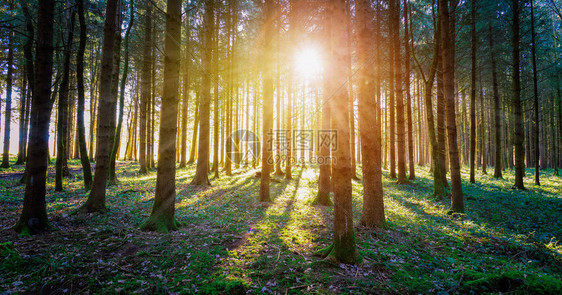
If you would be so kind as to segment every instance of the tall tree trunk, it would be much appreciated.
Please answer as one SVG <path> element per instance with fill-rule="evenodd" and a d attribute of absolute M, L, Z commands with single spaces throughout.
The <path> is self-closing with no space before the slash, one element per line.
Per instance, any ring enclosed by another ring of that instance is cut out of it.
<path fill-rule="evenodd" d="M 356 24 L 357 36 L 357 52 L 359 59 L 358 64 L 363 65 L 359 70 L 358 87 L 359 118 L 361 142 L 363 182 L 363 213 L 360 224 L 370 227 L 384 227 L 385 220 L 383 194 L 380 149 L 380 111 L 378 101 L 380 97 L 379 63 L 380 55 L 371 44 L 374 39 L 380 45 L 380 19 L 377 15 L 375 26 L 372 25 L 373 14 L 370 1 L 366 0 L 358 0 L 356 4 L 357 18 Z M 376 52 L 376 69 L 368 63 L 373 52 Z M 374 26 L 376 33 L 372 34 Z M 381 5 L 377 3 L 377 8 Z"/>
<path fill-rule="evenodd" d="M 272 120 L 273 112 L 273 99 L 274 91 L 273 78 L 274 74 L 271 55 L 273 48 L 273 42 L 274 28 L 271 22 L 264 23 L 264 36 L 263 69 L 263 119 L 262 136 L 263 140 L 262 147 L 262 157 L 261 176 L 259 198 L 260 202 L 270 202 L 270 175 L 273 162 L 272 151 L 272 131 L 273 124 Z M 265 11 L 266 19 L 270 19 L 274 17 L 275 13 L 275 5 L 273 0 L 265 0 Z"/>
<path fill-rule="evenodd" d="M 175 187 L 175 163 L 178 107 L 179 85 L 180 55 L 181 51 L 180 47 L 181 33 L 181 0 L 168 0 L 167 3 L 165 45 L 164 51 L 165 53 L 163 89 L 161 111 L 161 121 L 159 133 L 158 160 L 156 187 L 154 202 L 150 218 L 140 228 L 144 230 L 151 230 L 165 233 L 171 230 L 176 230 L 180 224 L 174 217 L 176 192 Z"/>
<path fill-rule="evenodd" d="M 470 118 L 470 163 L 470 182 L 475 184 L 475 169 L 476 147 L 476 102 L 476 53 L 477 49 L 476 28 L 476 0 L 472 0 L 471 3 L 471 87 Z"/>
<path fill-rule="evenodd" d="M 98 111 L 99 117 L 97 126 L 96 165 L 92 189 L 85 204 L 81 207 L 81 211 L 90 212 L 103 212 L 108 211 L 105 204 L 106 184 L 108 173 L 108 169 L 111 143 L 114 132 L 111 128 L 111 122 L 115 120 L 115 111 L 116 97 L 112 96 L 112 82 L 115 81 L 117 74 L 115 63 L 115 47 L 118 43 L 114 40 L 120 35 L 119 29 L 121 25 L 120 10 L 121 4 L 120 0 L 108 0 L 106 8 L 106 20 L 104 30 L 104 37 L 102 53 L 102 64 L 100 82 L 100 100 L 98 106 Z"/>
<path fill-rule="evenodd" d="M 22 165 L 25 161 L 25 149 L 27 133 L 25 117 L 27 102 L 27 92 L 30 91 L 25 73 L 25 69 L 23 69 L 22 72 L 20 95 L 19 104 L 19 121 L 18 152 L 17 156 L 16 165 Z"/>
<path fill-rule="evenodd" d="M 329 10 L 331 17 L 330 49 L 331 53 L 330 63 L 327 74 L 331 81 L 333 110 L 337 110 L 332 113 L 332 125 L 337 133 L 337 145 L 334 155 L 333 175 L 334 205 L 334 225 L 333 244 L 321 253 L 330 257 L 338 262 L 354 264 L 361 260 L 357 250 L 353 226 L 352 199 L 350 145 L 348 90 L 345 79 L 346 67 L 346 57 L 345 30 L 341 25 L 345 20 L 345 0 L 336 0 Z"/>
<path fill-rule="evenodd" d="M 115 129 L 115 133 L 112 147 L 111 151 L 109 169 L 109 185 L 113 185 L 117 184 L 118 180 L 115 173 L 116 167 L 116 160 L 119 152 L 119 148 L 121 143 L 121 132 L 123 120 L 124 111 L 125 95 L 125 91 L 126 83 L 128 78 L 129 64 L 129 39 L 131 30 L 134 23 L 134 4 L 133 0 L 130 4 L 130 18 L 124 40 L 124 60 L 123 71 L 119 87 L 120 88 L 119 97 L 119 104 L 117 126 Z"/>
<path fill-rule="evenodd" d="M 502 133 L 501 117 L 502 119 L 501 113 L 500 98 L 499 94 L 498 85 L 495 54 L 491 23 L 488 23 L 488 35 L 491 58 L 493 92 L 494 110 L 494 135 L 495 143 L 494 176 L 496 178 L 502 178 L 502 144 L 501 131 Z"/>
<path fill-rule="evenodd" d="M 4 133 L 4 137 L 3 152 L 1 168 L 9 168 L 10 166 L 9 152 L 10 142 L 11 120 L 11 116 L 12 108 L 11 110 L 13 79 L 14 48 L 14 34 L 12 30 L 12 26 L 9 24 L 8 33 L 8 50 L 6 84 L 6 94 Z M 10 3 L 10 10 L 13 10 L 14 7 L 13 0 Z"/>
<path fill-rule="evenodd" d="M 63 176 L 68 175 L 67 152 L 69 148 L 67 139 L 68 127 L 68 117 L 69 105 L 68 101 L 69 97 L 70 71 L 70 67 L 72 47 L 72 43 L 74 32 L 75 13 L 69 0 L 66 1 L 67 25 L 67 34 L 64 46 L 64 60 L 62 72 L 62 78 L 59 90 L 58 112 L 57 125 L 57 151 L 55 173 L 55 191 L 63 191 Z"/>
<path fill-rule="evenodd" d="M 191 164 L 195 162 L 196 150 L 197 146 L 198 147 L 197 143 L 200 115 L 199 111 L 200 99 L 199 93 L 197 93 L 196 96 L 195 106 L 196 106 L 194 115 L 195 115 L 193 126 L 192 140 L 191 143 L 190 157 L 187 164 Z"/>
<path fill-rule="evenodd" d="M 191 59 L 190 26 L 190 19 L 189 14 L 186 17 L 186 30 L 185 53 L 183 79 L 182 103 L 181 126 L 181 137 L 180 168 L 186 167 L 187 161 L 187 127 L 188 121 L 187 123 L 189 105 L 190 87 L 190 77 L 189 73 L 191 66 Z"/>
<path fill-rule="evenodd" d="M 152 4 L 147 2 L 146 5 L 146 11 L 144 29 L 143 59 L 141 73 L 141 105 L 140 103 L 139 134 L 140 143 L 139 150 L 139 154 L 140 174 L 148 174 L 148 161 L 147 157 L 148 151 L 148 120 L 147 115 L 149 108 L 151 72 L 150 67 L 152 58 L 151 54 L 152 40 Z"/>
<path fill-rule="evenodd" d="M 408 146 L 409 166 L 409 179 L 414 181 L 415 177 L 414 149 L 413 121 L 412 123 L 412 105 L 410 75 L 410 38 L 409 27 L 410 23 L 408 19 L 409 9 L 409 1 L 404 0 L 404 21 L 405 33 L 404 37 L 405 59 L 405 72 L 404 76 L 406 95 L 407 131 Z"/>
<path fill-rule="evenodd" d="M 53 32 L 55 0 L 38 0 L 38 23 L 36 55 L 35 74 L 36 79 L 33 88 L 33 97 L 31 113 L 31 128 L 29 140 L 28 160 L 26 166 L 27 176 L 25 180 L 25 190 L 22 213 L 14 227 L 15 232 L 23 234 L 32 234 L 41 230 L 45 230 L 50 227 L 47 215 L 45 198 L 48 155 L 48 140 L 50 116 L 52 105 L 50 98 L 53 68 Z"/>
<path fill-rule="evenodd" d="M 519 46 L 520 38 L 520 0 L 512 0 L 511 4 L 513 12 L 512 42 L 513 50 L 512 54 L 513 86 L 513 99 L 512 103 L 513 117 L 513 144 L 515 148 L 515 182 L 514 187 L 518 189 L 525 189 L 523 181 L 525 164 L 524 163 L 525 157 L 523 131 L 523 123 L 521 101 L 520 66 L 520 50 Z"/>
<path fill-rule="evenodd" d="M 329 96 L 330 86 L 331 81 L 325 76 L 323 76 L 323 88 L 324 94 L 322 98 L 321 125 L 321 129 L 318 133 L 319 154 L 318 159 L 319 166 L 318 191 L 314 201 L 314 204 L 329 206 L 333 205 L 330 196 L 330 190 L 331 164 L 329 160 L 330 158 L 331 147 L 330 142 L 330 132 L 324 132 L 330 130 L 331 120 L 331 107 L 330 109 L 331 100 Z M 330 21 L 328 17 L 323 18 L 325 38 L 328 39 L 330 34 L 329 23 Z"/>
<path fill-rule="evenodd" d="M 439 6 L 441 29 L 441 42 L 443 66 L 443 71 L 444 96 L 446 112 L 447 137 L 449 156 L 449 165 L 451 176 L 451 209 L 455 212 L 464 212 L 464 204 L 461 179 L 460 170 L 460 165 L 457 142 L 457 130 L 455 113 L 454 76 L 454 58 L 453 53 L 454 39 L 451 39 L 453 27 L 450 26 L 450 17 L 455 14 L 449 12 L 449 8 L 447 4 L 448 0 L 439 0 Z"/>
<path fill-rule="evenodd" d="M 438 153 L 440 164 L 442 181 L 444 186 L 447 187 L 449 186 L 447 179 L 446 154 L 446 146 L 447 142 L 446 133 L 445 105 L 443 75 L 444 70 L 443 67 L 442 49 L 440 49 L 438 53 L 439 55 L 437 69 L 437 114 L 437 127 Z M 439 44 L 441 44 L 441 36 L 439 36 Z"/>
<path fill-rule="evenodd" d="M 219 92 L 219 45 L 220 15 L 220 8 L 216 10 L 216 15 L 214 21 L 215 23 L 213 33 L 213 40 L 212 44 L 213 52 L 212 71 L 214 86 L 213 94 L 214 98 L 213 105 L 213 121 L 214 125 L 213 130 L 213 163 L 211 171 L 214 172 L 214 178 L 219 178 L 219 151 L 220 143 L 219 139 L 220 129 L 220 115 Z"/>
<path fill-rule="evenodd" d="M 533 0 L 530 0 L 531 12 L 531 28 L 532 36 L 531 43 L 532 58 L 533 74 L 533 84 L 534 106 L 534 134 L 537 135 L 539 134 L 539 106 L 537 74 L 536 59 L 536 38 L 534 18 Z M 539 163 L 540 153 L 540 149 L 536 148 L 535 151 L 535 185 L 540 185 L 539 170 L 540 170 Z M 539 147 L 539 137 L 535 135 L 535 146 Z"/>
<path fill-rule="evenodd" d="M 199 105 L 199 116 L 200 120 L 198 150 L 196 173 L 191 183 L 194 185 L 211 185 L 208 178 L 209 164 L 209 148 L 210 126 L 210 105 L 211 93 L 210 95 L 211 80 L 212 36 L 214 24 L 213 19 L 215 2 L 212 0 L 204 0 L 204 7 L 205 10 L 203 24 L 203 53 L 201 67 L 202 65 L 202 72 L 201 95 Z"/>

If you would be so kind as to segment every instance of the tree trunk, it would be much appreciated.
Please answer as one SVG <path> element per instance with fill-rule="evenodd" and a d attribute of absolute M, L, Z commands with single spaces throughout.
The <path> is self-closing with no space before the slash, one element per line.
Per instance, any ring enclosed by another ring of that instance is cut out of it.
<path fill-rule="evenodd" d="M 363 213 L 360 224 L 370 227 L 384 227 L 385 221 L 380 150 L 380 111 L 378 101 L 380 97 L 379 63 L 380 55 L 377 50 L 375 63 L 376 69 L 372 66 L 364 66 L 359 69 L 358 86 L 359 119 L 361 142 L 363 182 Z M 377 23 L 373 26 L 372 22 L 373 16 L 370 0 L 357 0 L 356 6 L 357 19 L 356 23 L 357 37 L 357 52 L 360 65 L 367 64 L 374 50 L 371 40 L 380 40 L 380 18 L 376 17 Z M 372 34 L 374 26 L 376 33 Z M 381 5 L 377 3 L 377 9 Z"/>
<path fill-rule="evenodd" d="M 204 0 L 205 10 L 203 24 L 203 53 L 201 65 L 202 67 L 202 77 L 201 92 L 199 112 L 200 124 L 196 173 L 191 183 L 194 185 L 211 185 L 208 178 L 209 164 L 209 148 L 210 126 L 210 102 L 211 96 L 210 91 L 211 83 L 211 79 L 212 37 L 214 24 L 213 20 L 215 0 Z"/>
<path fill-rule="evenodd" d="M 100 100 L 98 106 L 98 114 L 96 156 L 96 167 L 92 189 L 85 204 L 81 207 L 81 211 L 90 212 L 103 212 L 107 211 L 105 203 L 106 184 L 108 173 L 108 169 L 111 143 L 114 132 L 111 128 L 111 122 L 115 120 L 115 111 L 116 97 L 112 96 L 112 82 L 115 81 L 117 74 L 115 63 L 115 47 L 118 43 L 114 40 L 119 36 L 119 29 L 121 25 L 120 12 L 121 3 L 120 0 L 108 0 L 106 8 L 106 20 L 104 30 L 104 37 L 102 53 L 102 64 L 100 82 Z"/>
<path fill-rule="evenodd" d="M 219 151 L 220 143 L 219 139 L 220 129 L 220 114 L 219 93 L 219 45 L 220 15 L 220 8 L 216 10 L 216 15 L 214 21 L 215 23 L 213 32 L 212 53 L 213 58 L 212 65 L 214 88 L 213 93 L 214 97 L 213 108 L 213 124 L 214 122 L 213 133 L 214 136 L 213 141 L 213 163 L 211 171 L 214 172 L 214 178 L 219 178 Z"/>
<path fill-rule="evenodd" d="M 141 227 L 141 229 L 161 232 L 166 233 L 171 230 L 176 230 L 180 224 L 174 218 L 176 192 L 175 187 L 175 163 L 178 107 L 179 85 L 180 55 L 181 51 L 180 47 L 181 33 L 181 0 L 167 0 L 165 46 L 164 50 L 165 54 L 162 102 L 161 109 L 161 121 L 159 133 L 158 160 L 156 187 L 154 202 L 151 215 L 147 221 Z"/>
<path fill-rule="evenodd" d="M 333 175 L 334 205 L 334 224 L 333 245 L 327 248 L 322 254 L 327 255 L 338 262 L 351 264 L 355 264 L 361 260 L 357 250 L 353 226 L 352 201 L 350 142 L 348 92 L 345 79 L 346 67 L 346 58 L 345 29 L 340 24 L 345 23 L 345 0 L 332 1 L 333 5 L 329 11 L 332 22 L 330 26 L 331 55 L 329 68 L 327 74 L 330 79 L 333 96 L 332 100 L 334 112 L 332 114 L 332 125 L 337 133 L 337 146 L 334 154 Z"/>
<path fill-rule="evenodd" d="M 50 99 L 53 68 L 53 32 L 55 0 L 38 0 L 38 23 L 36 55 L 35 74 L 36 79 L 33 88 L 33 97 L 31 113 L 31 128 L 29 140 L 28 160 L 26 166 L 27 176 L 25 180 L 25 191 L 21 215 L 14 227 L 15 231 L 21 234 L 31 234 L 50 228 L 47 215 L 45 198 L 48 155 L 48 141 L 50 114 L 52 105 Z"/>
<path fill-rule="evenodd" d="M 409 27 L 410 23 L 408 19 L 409 9 L 409 1 L 404 0 L 404 21 L 405 33 L 404 37 L 405 59 L 405 73 L 404 77 L 406 94 L 407 131 L 408 146 L 409 166 L 409 179 L 414 181 L 415 177 L 414 149 L 413 121 L 412 123 L 412 105 L 410 75 L 410 38 Z"/>
<path fill-rule="evenodd" d="M 536 59 L 536 45 L 535 43 L 536 39 L 534 17 L 533 0 L 530 0 L 531 12 L 531 30 L 532 34 L 531 45 L 532 58 L 533 74 L 533 84 L 534 106 L 534 134 L 537 135 L 539 134 L 539 106 L 537 74 Z M 535 185 L 540 185 L 539 170 L 540 170 L 539 163 L 540 153 L 540 149 L 536 148 L 535 151 Z M 539 137 L 535 135 L 535 146 L 539 147 Z"/>
<path fill-rule="evenodd" d="M 14 34 L 12 30 L 12 26 L 9 24 L 8 31 L 8 50 L 6 84 L 6 94 L 4 133 L 4 137 L 3 152 L 1 168 L 9 168 L 10 166 L 9 152 L 10 142 L 11 120 L 11 110 L 13 79 L 14 50 Z M 10 11 L 14 8 L 13 0 L 10 3 Z"/>
<path fill-rule="evenodd" d="M 476 52 L 477 48 L 476 31 L 476 0 L 472 0 L 471 3 L 471 87 L 470 118 L 470 163 L 470 182 L 475 184 L 475 169 L 476 147 L 476 102 Z"/>
<path fill-rule="evenodd" d="M 455 35 L 450 31 L 455 29 L 450 26 L 450 16 L 455 15 L 449 12 L 447 5 L 448 0 L 440 0 L 439 5 L 441 28 L 441 42 L 443 66 L 444 71 L 443 74 L 444 94 L 446 111 L 449 159 L 451 178 L 451 209 L 455 212 L 464 212 L 464 204 L 460 171 L 460 166 L 457 143 L 457 130 L 455 114 L 454 85 L 454 58 L 453 54 L 454 40 L 450 37 Z"/>
<path fill-rule="evenodd" d="M 313 203 L 318 205 L 329 206 L 333 205 L 333 204 L 330 198 L 330 188 L 331 186 L 330 181 L 331 167 L 330 154 L 331 150 L 330 139 L 331 111 L 330 104 L 331 106 L 331 100 L 329 96 L 330 86 L 331 81 L 324 75 L 323 80 L 324 94 L 322 98 L 321 125 L 321 129 L 318 133 L 319 154 L 318 159 L 319 166 L 318 191 Z M 325 27 L 323 33 L 325 33 L 324 37 L 328 39 L 330 34 L 329 29 L 329 19 L 325 17 L 323 21 Z"/>
<path fill-rule="evenodd" d="M 69 148 L 67 139 L 68 127 L 68 116 L 69 106 L 68 101 L 69 95 L 71 51 L 72 51 L 72 43 L 74 32 L 74 27 L 75 15 L 74 10 L 70 8 L 71 3 L 67 0 L 66 2 L 67 24 L 67 34 L 64 46 L 64 62 L 62 72 L 62 78 L 59 90 L 58 112 L 57 123 L 57 151 L 55 173 L 55 191 L 63 191 L 63 177 L 68 173 L 67 156 L 67 152 Z"/>
<path fill-rule="evenodd" d="M 146 11 L 144 29 L 143 59 L 141 73 L 141 99 L 139 125 L 139 137 L 140 141 L 139 152 L 139 156 L 140 174 L 148 174 L 148 161 L 147 157 L 148 151 L 148 121 L 147 114 L 149 110 L 150 91 L 151 71 L 150 67 L 152 58 L 151 54 L 152 40 L 152 4 L 147 2 L 146 5 Z"/>
<path fill-rule="evenodd" d="M 513 85 L 513 99 L 512 103 L 513 117 L 513 144 L 515 148 L 515 182 L 514 187 L 518 189 L 525 189 L 523 181 L 525 164 L 524 165 L 525 155 L 523 137 L 523 123 L 521 101 L 520 66 L 520 50 L 519 46 L 520 38 L 520 0 L 512 0 L 511 4 L 513 11 L 512 43 L 513 49 L 512 55 Z"/>
<path fill-rule="evenodd" d="M 190 77 L 189 73 L 191 66 L 190 24 L 190 19 L 189 15 L 186 15 L 186 30 L 185 55 L 183 77 L 182 105 L 181 124 L 181 137 L 180 168 L 186 167 L 187 161 L 187 121 L 189 105 L 190 87 Z"/>
<path fill-rule="evenodd" d="M 125 95 L 125 91 L 126 83 L 128 78 L 129 64 L 129 39 L 131 30 L 134 23 L 134 2 L 130 2 L 130 18 L 124 40 L 124 60 L 123 71 L 119 87 L 120 88 L 119 97 L 119 105 L 117 125 L 115 129 L 115 133 L 110 157 L 109 174 L 109 185 L 113 185 L 117 184 L 118 180 L 115 173 L 116 167 L 116 161 L 119 151 L 121 140 L 121 132 L 123 120 L 124 111 Z"/>
<path fill-rule="evenodd" d="M 273 112 L 273 99 L 274 91 L 273 78 L 274 74 L 273 69 L 271 55 L 273 48 L 273 40 L 274 28 L 271 22 L 264 23 L 264 39 L 263 66 L 263 119 L 262 136 L 263 140 L 262 147 L 262 157 L 261 176 L 259 198 L 260 202 L 270 202 L 270 178 L 271 168 L 273 164 L 272 149 L 272 131 L 273 124 L 272 120 Z M 275 9 L 273 0 L 265 0 L 265 10 L 266 20 L 275 16 Z"/>
<path fill-rule="evenodd" d="M 200 100 L 199 93 L 197 93 L 196 96 L 195 106 L 196 106 L 194 115 L 195 115 L 193 126 L 192 140 L 191 143 L 190 157 L 187 163 L 187 164 L 191 164 L 195 162 L 196 150 L 197 147 L 198 129 L 200 117 L 199 110 Z"/>

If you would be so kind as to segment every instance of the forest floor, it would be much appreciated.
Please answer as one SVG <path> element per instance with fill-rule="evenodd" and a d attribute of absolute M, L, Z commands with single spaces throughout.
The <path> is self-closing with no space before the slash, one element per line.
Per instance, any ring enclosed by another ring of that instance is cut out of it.
<path fill-rule="evenodd" d="M 467 214 L 448 214 L 449 201 L 431 198 L 432 181 L 426 167 L 418 167 L 415 181 L 408 185 L 396 185 L 385 170 L 383 175 L 387 229 L 376 231 L 356 227 L 356 238 L 363 263 L 357 266 L 338 264 L 313 256 L 313 252 L 331 243 L 333 208 L 311 205 L 317 186 L 318 169 L 294 167 L 294 179 L 271 183 L 273 202 L 266 204 L 258 202 L 259 180 L 254 176 L 256 169 L 240 169 L 231 177 L 211 178 L 211 187 L 196 187 L 188 184 L 194 174 L 194 165 L 177 171 L 176 218 L 186 224 L 180 230 L 166 234 L 139 231 L 139 226 L 149 216 L 153 200 L 156 174 L 140 175 L 136 163 L 123 162 L 118 171 L 120 184 L 109 188 L 107 198 L 109 213 L 82 215 L 71 214 L 86 198 L 80 173 L 65 181 L 65 192 L 53 192 L 54 175 L 48 178 L 48 210 L 50 221 L 58 230 L 29 237 L 19 237 L 11 228 L 21 212 L 23 189 L 9 173 L 21 173 L 23 166 L 1 171 L 0 180 L 0 294 L 22 293 L 35 294 L 193 293 L 214 294 L 291 294 L 310 293 L 407 294 L 429 293 L 448 294 L 512 293 L 562 294 L 562 177 L 551 176 L 552 170 L 541 171 L 541 187 L 532 184 L 532 169 L 527 171 L 526 191 L 512 190 L 513 174 L 509 170 L 503 181 L 478 173 L 475 185 L 463 180 Z M 361 181 L 353 181 L 354 220 L 358 221 L 362 213 Z M 79 169 L 79 162 L 72 160 L 71 167 Z M 468 179 L 468 170 L 463 170 L 463 179 Z"/>

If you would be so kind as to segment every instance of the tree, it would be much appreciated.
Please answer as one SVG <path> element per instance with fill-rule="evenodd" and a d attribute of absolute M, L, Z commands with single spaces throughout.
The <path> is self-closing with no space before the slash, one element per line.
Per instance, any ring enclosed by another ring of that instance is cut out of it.
<path fill-rule="evenodd" d="M 176 192 L 175 189 L 175 164 L 178 108 L 179 84 L 181 25 L 181 0 L 167 0 L 166 24 L 165 51 L 164 60 L 164 74 L 161 116 L 161 121 L 159 133 L 158 159 L 156 188 L 154 202 L 151 215 L 147 221 L 140 227 L 144 230 L 151 230 L 165 233 L 171 230 L 176 230 L 180 224 L 174 217 Z"/>
<path fill-rule="evenodd" d="M 84 55 L 86 47 L 87 37 L 87 28 L 85 20 L 84 3 L 85 0 L 77 0 L 77 5 L 80 28 L 80 35 L 79 46 L 77 54 L 76 70 L 78 97 L 77 108 L 77 128 L 80 152 L 80 157 L 83 170 L 83 174 L 84 184 L 86 191 L 90 190 L 92 185 L 92 175 L 90 161 L 88 155 L 85 137 L 84 114 L 85 101 L 84 86 Z"/>
<path fill-rule="evenodd" d="M 262 157 L 261 174 L 259 198 L 260 202 L 270 202 L 270 180 L 271 168 L 273 164 L 272 150 L 273 116 L 273 96 L 274 92 L 273 81 L 273 64 L 270 56 L 273 49 L 273 42 L 274 28 L 271 21 L 266 21 L 273 18 L 275 13 L 275 3 L 271 0 L 266 0 L 264 9 L 266 18 L 264 38 L 263 75 L 263 119 L 262 136 L 263 140 L 262 149 Z"/>
<path fill-rule="evenodd" d="M 211 185 L 208 178 L 209 164 L 209 147 L 210 125 L 210 103 L 211 63 L 212 33 L 214 29 L 214 22 L 213 18 L 214 12 L 214 0 L 205 0 L 204 4 L 203 35 L 203 54 L 201 63 L 202 71 L 201 94 L 199 100 L 199 137 L 198 144 L 196 173 L 191 183 L 194 185 Z"/>
<path fill-rule="evenodd" d="M 96 167 L 92 189 L 85 204 L 79 210 L 86 212 L 103 212 L 108 211 L 105 204 L 106 184 L 108 176 L 108 171 L 110 152 L 114 131 L 111 127 L 111 122 L 115 120 L 115 113 L 116 97 L 112 95 L 112 82 L 114 82 L 118 73 L 118 70 L 115 65 L 115 47 L 117 44 L 116 39 L 120 33 L 119 29 L 121 24 L 120 11 L 120 0 L 108 0 L 106 7 L 106 20 L 104 28 L 104 36 L 102 52 L 102 59 L 100 83 L 100 100 L 98 106 L 98 118 L 96 140 Z"/>
<path fill-rule="evenodd" d="M 404 38 L 405 60 L 405 75 L 404 75 L 406 94 L 406 102 L 407 124 L 408 151 L 409 161 L 409 179 L 414 181 L 415 177 L 414 149 L 413 129 L 412 116 L 412 105 L 410 75 L 410 37 L 409 28 L 410 24 L 408 19 L 409 11 L 409 0 L 404 0 L 404 24 L 405 31 Z"/>
<path fill-rule="evenodd" d="M 502 163 L 501 140 L 502 142 L 501 134 L 502 130 L 501 121 L 502 116 L 501 115 L 500 100 L 498 86 L 495 53 L 493 38 L 492 33 L 492 27 L 491 23 L 488 23 L 488 38 L 490 50 L 491 59 L 492 77 L 493 99 L 494 103 L 494 127 L 495 133 L 494 137 L 495 141 L 495 157 L 494 178 L 502 178 Z"/>
<path fill-rule="evenodd" d="M 351 173 L 349 114 L 348 93 L 346 79 L 346 59 L 345 28 L 341 26 L 345 21 L 345 0 L 338 0 L 333 2 L 327 13 L 331 14 L 330 35 L 330 47 L 331 57 L 326 74 L 332 82 L 330 93 L 333 97 L 332 125 L 337 134 L 337 141 L 332 168 L 332 178 L 334 194 L 334 215 L 333 244 L 319 252 L 322 256 L 327 256 L 339 262 L 353 264 L 361 260 L 356 247 L 353 227 Z"/>
<path fill-rule="evenodd" d="M 3 154 L 1 168 L 9 168 L 10 165 L 9 154 L 11 123 L 11 114 L 12 108 L 11 104 L 12 100 L 13 75 L 14 53 L 14 34 L 11 26 L 9 26 L 8 39 L 8 53 L 6 83 L 6 95 L 4 131 L 4 135 Z M 10 10 L 13 10 L 14 6 L 13 4 L 13 0 L 10 0 Z"/>
<path fill-rule="evenodd" d="M 385 219 L 383 195 L 380 144 L 380 111 L 377 104 L 380 97 L 379 69 L 375 70 L 369 61 L 374 51 L 371 40 L 375 40 L 380 45 L 380 35 L 379 30 L 380 20 L 378 16 L 376 25 L 372 25 L 373 13 L 369 0 L 357 0 L 356 5 L 357 14 L 356 27 L 358 38 L 358 49 L 359 64 L 363 65 L 359 71 L 358 83 L 359 89 L 358 97 L 359 109 L 359 121 L 360 127 L 363 181 L 363 213 L 360 224 L 370 227 L 384 227 Z M 373 26 L 377 30 L 376 37 L 373 33 Z M 377 62 L 381 57 L 377 52 Z"/>
<path fill-rule="evenodd" d="M 119 112 L 113 143 L 111 150 L 110 158 L 109 171 L 109 185 L 115 185 L 118 181 L 116 177 L 115 171 L 116 167 L 116 160 L 118 155 L 121 138 L 121 133 L 124 111 L 125 93 L 125 89 L 128 76 L 129 66 L 129 40 L 132 27 L 134 23 L 134 6 L 132 0 L 130 3 L 130 18 L 128 26 L 126 32 L 124 40 L 124 58 L 123 72 L 120 83 L 119 88 Z"/>
<path fill-rule="evenodd" d="M 75 11 L 71 6 L 71 2 L 67 0 L 66 5 L 67 34 L 64 46 L 64 60 L 61 83 L 59 89 L 58 113 L 57 122 L 57 146 L 56 169 L 55 191 L 62 191 L 63 187 L 62 180 L 63 176 L 69 176 L 67 160 L 68 159 L 67 154 L 69 147 L 67 144 L 68 125 L 69 107 L 68 98 L 69 100 L 70 74 L 70 67 L 72 47 L 72 43 L 74 32 Z"/>
<path fill-rule="evenodd" d="M 539 133 L 539 105 L 537 76 L 536 55 L 536 40 L 535 25 L 533 4 L 533 0 L 530 0 L 531 16 L 531 47 L 532 57 L 533 79 L 533 88 L 534 106 L 533 104 L 534 112 L 534 125 L 535 143 L 535 155 L 534 153 L 535 161 L 535 176 L 534 180 L 536 185 L 540 185 L 539 170 L 540 170 L 539 161 L 540 156 L 539 141 L 539 136 L 537 136 Z"/>
<path fill-rule="evenodd" d="M 470 116 L 470 157 L 469 161 L 470 167 L 470 182 L 473 183 L 475 182 L 475 168 L 476 146 L 476 112 L 475 114 L 476 106 L 476 52 L 477 48 L 476 33 L 476 0 L 472 0 L 471 3 L 471 87 Z"/>
<path fill-rule="evenodd" d="M 26 166 L 25 190 L 22 213 L 14 227 L 15 232 L 23 234 L 32 234 L 38 231 L 49 229 L 50 227 L 47 215 L 45 198 L 48 154 L 48 142 L 49 126 L 52 104 L 50 99 L 53 68 L 53 29 L 55 0 L 39 0 L 38 15 L 37 46 L 36 45 L 35 82 L 33 89 L 33 96 L 31 114 L 28 159 Z"/>
<path fill-rule="evenodd" d="M 525 156 L 523 132 L 524 132 L 522 113 L 521 100 L 520 64 L 520 50 L 519 46 L 520 38 L 520 0 L 511 0 L 511 6 L 513 15 L 512 28 L 512 68 L 513 72 L 512 76 L 513 92 L 512 108 L 514 123 L 513 128 L 513 144 L 515 148 L 515 181 L 514 188 L 523 190 L 525 189 L 523 181 L 525 164 L 524 165 Z"/>
<path fill-rule="evenodd" d="M 454 84 L 454 57 L 453 53 L 454 41 L 450 37 L 455 35 L 450 32 L 455 29 L 451 25 L 450 19 L 454 12 L 450 12 L 447 4 L 449 0 L 439 0 L 439 11 L 441 26 L 441 45 L 443 65 L 443 81 L 446 112 L 447 138 L 449 155 L 449 164 L 451 176 L 451 209 L 455 212 L 464 212 L 464 204 L 461 179 L 460 170 L 460 165 L 457 142 L 457 128 L 455 115 Z"/>
<path fill-rule="evenodd" d="M 188 114 L 190 83 L 190 77 L 189 73 L 191 66 L 191 53 L 190 49 L 191 45 L 190 40 L 190 18 L 188 14 L 186 17 L 186 30 L 185 53 L 183 79 L 182 103 L 181 126 L 181 138 L 180 167 L 185 167 L 187 163 L 187 129 L 188 121 L 187 123 Z"/>
<path fill-rule="evenodd" d="M 146 3 L 146 11 L 144 27 L 145 36 L 144 34 L 143 59 L 141 73 L 141 91 L 140 114 L 139 122 L 140 126 L 139 133 L 140 142 L 139 151 L 140 174 L 148 174 L 148 165 L 149 165 L 147 157 L 148 151 L 148 121 L 147 114 L 149 110 L 150 91 L 151 79 L 151 64 L 152 56 L 151 52 L 152 42 L 152 4 L 147 2 Z"/>

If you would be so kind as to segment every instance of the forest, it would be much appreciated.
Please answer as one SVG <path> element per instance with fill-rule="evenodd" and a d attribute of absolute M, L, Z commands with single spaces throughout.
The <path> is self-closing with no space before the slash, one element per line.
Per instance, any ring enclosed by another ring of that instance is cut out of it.
<path fill-rule="evenodd" d="M 530 294 L 562 294 L 562 1 L 555 0 L 0 0 L 0 139 L 0 294 Z"/>

